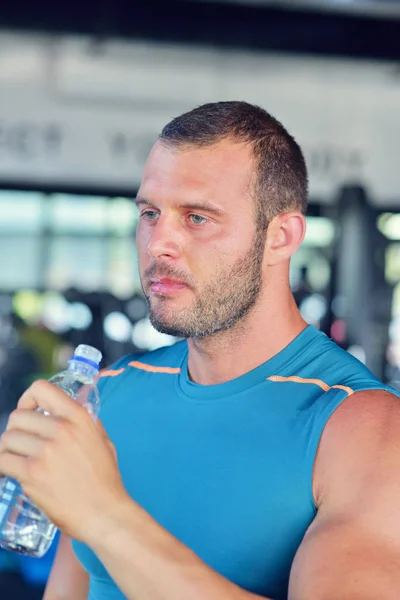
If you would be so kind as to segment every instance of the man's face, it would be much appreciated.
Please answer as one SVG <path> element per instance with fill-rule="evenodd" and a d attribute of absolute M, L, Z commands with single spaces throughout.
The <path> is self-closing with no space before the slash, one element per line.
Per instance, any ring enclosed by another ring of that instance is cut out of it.
<path fill-rule="evenodd" d="M 249 183 L 252 166 L 250 151 L 246 146 L 225 141 L 215 146 L 204 148 L 187 147 L 177 150 L 158 142 L 153 149 L 145 166 L 143 179 L 137 198 L 140 219 L 137 232 L 137 243 L 141 281 L 148 304 L 150 320 L 159 331 L 180 337 L 191 338 L 205 337 L 230 328 L 244 318 L 256 303 L 262 284 L 262 263 L 264 251 L 265 233 L 256 228 Z"/>

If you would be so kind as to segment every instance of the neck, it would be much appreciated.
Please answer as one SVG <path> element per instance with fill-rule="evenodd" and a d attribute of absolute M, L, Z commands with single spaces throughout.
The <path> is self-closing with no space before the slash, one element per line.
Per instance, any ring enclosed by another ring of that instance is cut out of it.
<path fill-rule="evenodd" d="M 303 331 L 307 324 L 303 319 L 300 314 L 288 284 L 283 294 L 274 293 L 275 300 L 261 297 L 259 301 L 246 318 L 228 330 L 203 339 L 188 339 L 189 350 L 188 367 L 191 380 L 199 384 L 208 385 L 222 383 L 241 376 L 262 364 L 280 352 Z"/>

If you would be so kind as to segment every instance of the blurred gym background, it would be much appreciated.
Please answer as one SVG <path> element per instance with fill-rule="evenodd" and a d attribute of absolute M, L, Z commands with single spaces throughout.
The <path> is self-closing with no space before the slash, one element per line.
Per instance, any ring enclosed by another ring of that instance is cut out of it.
<path fill-rule="evenodd" d="M 174 116 L 206 101 L 237 99 L 258 103 L 279 118 L 304 148 L 310 173 L 310 203 L 307 238 L 292 262 L 292 284 L 302 315 L 363 361 L 383 380 L 400 387 L 400 174 L 398 144 L 400 133 L 400 3 L 396 0 L 174 0 L 134 2 L 127 0 L 71 0 L 66 4 L 3 0 L 0 12 L 0 432 L 22 391 L 37 377 L 47 377 L 65 367 L 75 345 L 84 341 L 102 350 L 106 366 L 129 351 L 155 348 L 175 341 L 156 332 L 148 323 L 138 275 L 134 240 L 137 216 L 133 202 L 146 156 L 162 126 Z M 28 559 L 0 551 L 0 600 L 40 599 L 57 544 L 43 560 Z"/>

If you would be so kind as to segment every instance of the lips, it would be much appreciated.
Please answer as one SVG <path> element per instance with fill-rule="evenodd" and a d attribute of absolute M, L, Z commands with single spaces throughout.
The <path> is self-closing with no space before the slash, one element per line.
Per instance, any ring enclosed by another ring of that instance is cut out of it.
<path fill-rule="evenodd" d="M 157 294 L 168 295 L 172 295 L 178 293 L 188 287 L 185 283 L 181 281 L 168 278 L 155 278 L 151 280 L 151 286 L 150 286 L 152 293 Z"/>

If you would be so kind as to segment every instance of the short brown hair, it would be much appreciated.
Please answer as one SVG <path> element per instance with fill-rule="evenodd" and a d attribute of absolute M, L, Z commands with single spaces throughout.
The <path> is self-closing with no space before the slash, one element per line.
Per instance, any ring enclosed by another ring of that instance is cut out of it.
<path fill-rule="evenodd" d="M 253 186 L 257 223 L 264 228 L 273 217 L 280 213 L 298 210 L 305 213 L 307 209 L 308 187 L 307 167 L 301 148 L 280 122 L 261 107 L 240 101 L 226 101 L 202 105 L 173 119 L 163 129 L 159 137 L 160 141 L 175 147 L 188 145 L 199 146 L 210 146 L 226 139 L 231 139 L 241 143 L 247 143 L 252 145 L 256 168 Z"/>

